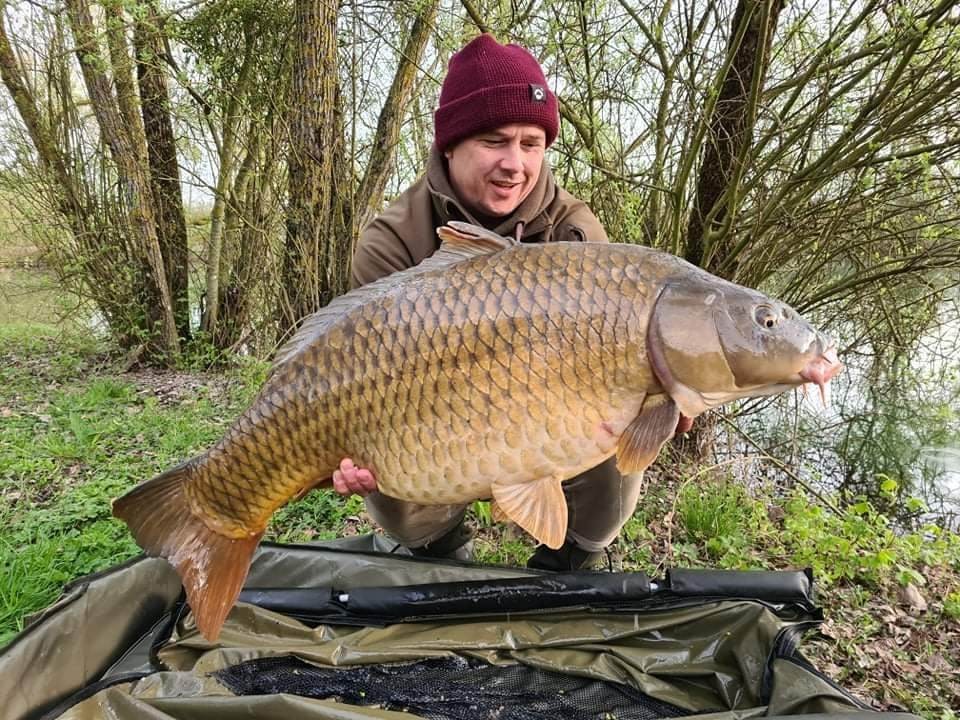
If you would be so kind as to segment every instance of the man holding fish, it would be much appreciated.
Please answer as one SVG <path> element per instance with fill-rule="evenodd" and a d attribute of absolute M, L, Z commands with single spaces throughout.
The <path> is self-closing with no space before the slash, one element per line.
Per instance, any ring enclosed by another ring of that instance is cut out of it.
<path fill-rule="evenodd" d="M 558 104 L 535 57 L 517 44 L 501 45 L 489 34 L 482 34 L 451 57 L 435 115 L 435 140 L 425 174 L 361 233 L 352 267 L 352 286 L 358 287 L 417 264 L 439 249 L 436 229 L 451 220 L 466 221 L 526 243 L 565 241 L 608 242 L 606 232 L 589 207 L 556 184 L 544 154 L 559 132 Z M 612 458 L 563 484 L 570 517 L 566 541 L 559 550 L 540 545 L 527 565 L 552 570 L 572 570 L 594 565 L 632 514 L 642 485 L 642 474 L 622 476 Z M 376 481 L 370 470 L 356 467 L 348 457 L 334 475 L 334 487 L 339 493 L 364 495 L 369 514 L 394 538 L 417 556 L 469 559 L 472 554 L 471 534 L 463 523 L 467 505 L 429 506 L 395 499 L 376 491 Z"/>
<path fill-rule="evenodd" d="M 243 585 L 254 553 L 274 511 L 317 486 L 367 494 L 371 515 L 401 542 L 422 555 L 455 555 L 468 538 L 461 525 L 465 508 L 476 499 L 491 498 L 493 519 L 513 521 L 539 542 L 531 566 L 552 569 L 584 568 L 614 538 L 635 507 L 642 474 L 672 435 L 704 411 L 740 398 L 771 395 L 811 382 L 823 387 L 840 369 L 832 343 L 784 303 L 716 277 L 674 256 L 642 246 L 602 242 L 606 234 L 584 204 L 556 187 L 542 157 L 558 129 L 557 105 L 535 60 L 524 50 L 481 36 L 453 57 L 436 114 L 436 144 L 426 175 L 363 232 L 354 266 L 354 288 L 311 315 L 279 353 L 259 395 L 214 446 L 128 491 L 112 504 L 145 552 L 166 558 L 177 569 L 200 632 L 215 641 Z"/>

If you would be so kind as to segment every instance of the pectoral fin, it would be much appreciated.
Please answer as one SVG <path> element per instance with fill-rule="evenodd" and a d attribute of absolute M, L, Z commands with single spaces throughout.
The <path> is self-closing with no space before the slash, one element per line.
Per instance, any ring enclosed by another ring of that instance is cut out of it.
<path fill-rule="evenodd" d="M 497 481 L 492 487 L 492 494 L 499 510 L 531 535 L 540 543 L 554 549 L 561 547 L 565 541 L 568 518 L 568 510 L 561 484 L 562 480 L 556 476 L 531 482 L 511 483 Z"/>
<path fill-rule="evenodd" d="M 626 428 L 619 438 L 617 453 L 617 466 L 622 474 L 642 472 L 653 462 L 664 443 L 672 437 L 678 425 L 681 413 L 674 401 L 668 395 L 655 395 L 647 397 L 639 413 Z"/>

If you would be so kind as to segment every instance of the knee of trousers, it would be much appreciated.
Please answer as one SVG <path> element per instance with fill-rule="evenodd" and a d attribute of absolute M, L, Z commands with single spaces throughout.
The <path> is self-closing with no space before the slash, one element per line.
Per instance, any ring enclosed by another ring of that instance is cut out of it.
<path fill-rule="evenodd" d="M 590 551 L 600 551 L 614 541 L 624 525 L 633 514 L 644 484 L 642 473 L 622 475 L 616 470 L 614 461 L 610 460 L 564 484 L 564 491 L 568 506 L 568 528 L 567 537 L 583 549 Z"/>
<path fill-rule="evenodd" d="M 466 511 L 466 505 L 422 505 L 393 498 L 376 492 L 364 497 L 367 511 L 375 522 L 379 525 L 395 540 L 406 547 L 417 548 L 422 547 L 440 538 L 462 521 Z"/>

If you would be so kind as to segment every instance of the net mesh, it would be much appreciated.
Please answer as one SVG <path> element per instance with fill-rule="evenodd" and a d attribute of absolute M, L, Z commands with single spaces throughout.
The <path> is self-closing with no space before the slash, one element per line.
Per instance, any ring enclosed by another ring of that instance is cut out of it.
<path fill-rule="evenodd" d="M 482 717 L 503 720 L 569 719 L 574 720 L 652 720 L 690 715 L 688 711 L 653 698 L 626 685 L 552 672 L 522 665 L 492 665 L 479 660 L 453 656 L 413 662 L 331 669 L 318 667 L 293 657 L 270 657 L 245 662 L 217 672 L 215 677 L 237 695 L 259 695 L 285 693 L 320 699 L 332 699 L 353 705 L 378 706 L 388 710 L 410 712 L 430 720 L 475 720 Z"/>

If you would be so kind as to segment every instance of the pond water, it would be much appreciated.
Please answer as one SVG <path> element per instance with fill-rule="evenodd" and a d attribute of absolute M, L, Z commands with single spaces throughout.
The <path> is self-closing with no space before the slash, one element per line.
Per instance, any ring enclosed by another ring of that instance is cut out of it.
<path fill-rule="evenodd" d="M 43 270 L 0 265 L 0 323 L 13 322 L 57 324 L 68 310 L 63 293 L 52 276 Z"/>

